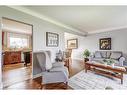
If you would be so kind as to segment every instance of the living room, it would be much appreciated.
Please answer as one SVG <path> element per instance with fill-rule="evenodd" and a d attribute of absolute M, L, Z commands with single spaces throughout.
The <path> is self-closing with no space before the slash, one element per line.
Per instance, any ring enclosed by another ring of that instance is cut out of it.
<path fill-rule="evenodd" d="M 80 65 L 81 69 L 76 72 L 74 76 L 79 73 L 83 69 L 84 71 L 84 58 L 83 54 L 86 49 L 88 49 L 92 56 L 96 51 L 118 51 L 123 53 L 120 57 L 124 57 L 125 59 L 123 64 L 124 64 L 126 68 L 127 60 L 127 45 L 126 43 L 127 39 L 126 34 L 127 36 L 127 24 L 126 19 L 125 19 L 127 15 L 126 12 L 127 7 L 125 6 L 0 6 L 0 18 L 5 17 L 16 20 L 31 24 L 33 25 L 33 54 L 34 52 L 43 51 L 51 51 L 52 56 L 51 57 L 51 61 L 54 62 L 56 57 L 56 52 L 57 54 L 59 50 L 64 51 L 68 48 L 67 44 L 68 40 L 75 39 L 77 39 L 76 46 L 72 49 L 71 60 L 72 60 L 70 68 L 74 66 L 74 64 L 76 64 L 75 66 Z M 100 85 L 96 88 L 88 86 L 88 82 L 86 87 L 84 83 L 83 85 L 83 81 L 79 80 L 82 82 L 76 82 L 80 85 L 77 86 L 72 83 L 73 80 L 71 80 L 73 76 L 72 76 L 68 79 L 72 81 L 69 81 L 67 89 L 106 89 L 106 88 L 100 87 Z M 119 80 L 120 79 L 115 78 L 111 79 L 106 77 L 107 78 L 104 77 L 104 80 L 108 79 L 113 85 L 113 87 L 117 85 L 119 87 L 113 88 L 115 89 L 121 88 L 122 89 L 126 89 L 127 87 L 126 83 L 127 81 L 125 79 L 122 85 Z M 38 65 L 36 68 L 37 63 L 34 63 L 34 58 L 33 60 L 32 67 L 33 69 L 32 78 L 35 78 L 40 76 L 41 70 L 38 69 Z M 57 44 L 56 42 L 54 46 L 50 46 L 51 44 L 52 43 L 48 43 L 46 35 L 50 34 L 50 33 L 56 37 L 58 35 Z M 107 48 L 100 48 L 102 45 L 100 41 L 100 40 L 105 41 L 105 40 L 109 43 Z M 59 87 L 64 84 L 56 84 L 48 88 L 51 89 L 56 86 Z M 0 39 L 0 51 L 1 49 L 2 41 L 1 36 Z M 111 87 L 107 85 L 106 84 L 107 89 L 114 89 Z M 34 89 L 41 89 L 40 87 L 41 83 L 38 83 L 39 87 Z M 98 77 L 102 77 L 104 76 L 95 76 L 96 78 Z M 88 74 L 83 71 L 82 73 L 87 74 L 86 77 Z M 0 31 L 0 36 L 3 34 Z M 111 39 L 104 39 L 106 38 L 110 38 Z M 72 72 L 74 71 L 75 72 L 73 69 Z M 37 72 L 35 71 L 38 70 Z M 65 89 L 67 88 L 62 88 Z"/>

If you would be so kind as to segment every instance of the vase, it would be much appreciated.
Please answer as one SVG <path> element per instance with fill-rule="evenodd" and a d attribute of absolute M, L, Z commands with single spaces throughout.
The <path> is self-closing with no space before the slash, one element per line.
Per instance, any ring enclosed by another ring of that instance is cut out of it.
<path fill-rule="evenodd" d="M 90 60 L 88 58 L 84 58 L 85 63 L 86 62 Z"/>

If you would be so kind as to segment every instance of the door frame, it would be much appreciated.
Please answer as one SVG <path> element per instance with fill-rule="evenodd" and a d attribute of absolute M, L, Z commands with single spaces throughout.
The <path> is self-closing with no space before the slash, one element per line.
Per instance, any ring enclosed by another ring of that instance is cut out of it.
<path fill-rule="evenodd" d="M 26 23 L 22 21 L 13 19 L 12 19 L 4 16 L 0 18 L 0 27 L 1 25 L 0 30 L 0 37 L 1 35 L 0 39 L 1 37 L 0 42 L 1 40 L 0 45 L 1 43 L 0 51 L 2 51 L 2 20 L 5 19 L 6 19 L 17 22 L 24 24 L 29 25 L 32 27 L 32 36 L 31 34 L 32 37 L 31 37 L 32 51 L 32 65 L 31 63 L 32 67 L 32 73 L 31 71 L 32 76 L 31 79 L 33 77 L 33 24 Z M 2 83 L 2 87 L 0 84 L 0 89 L 4 88 L 3 87 L 3 83 L 2 78 L 3 77 L 2 72 L 3 74 L 2 67 L 2 61 L 1 60 L 2 56 L 2 52 L 0 52 L 0 64 L 1 62 L 0 67 L 0 76 L 2 76 L 0 79 L 0 83 Z"/>
<path fill-rule="evenodd" d="M 2 17 L 0 17 L 0 76 L 2 76 Z M 2 77 L 0 77 L 0 89 L 3 89 Z"/>

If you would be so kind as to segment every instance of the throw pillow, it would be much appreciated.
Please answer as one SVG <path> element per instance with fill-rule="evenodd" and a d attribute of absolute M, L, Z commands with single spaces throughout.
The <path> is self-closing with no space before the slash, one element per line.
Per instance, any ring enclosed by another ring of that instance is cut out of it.
<path fill-rule="evenodd" d="M 101 53 L 98 51 L 96 51 L 95 54 L 95 58 L 102 58 Z"/>
<path fill-rule="evenodd" d="M 106 51 L 102 51 L 101 54 L 102 58 L 107 58 L 106 53 L 107 55 Z"/>
<path fill-rule="evenodd" d="M 64 66 L 64 62 L 56 62 L 52 63 L 53 67 L 60 67 Z"/>
<path fill-rule="evenodd" d="M 107 58 L 110 58 L 111 54 L 111 52 L 109 51 L 107 51 Z"/>
<path fill-rule="evenodd" d="M 120 52 L 112 52 L 110 58 L 118 60 L 122 55 Z"/>

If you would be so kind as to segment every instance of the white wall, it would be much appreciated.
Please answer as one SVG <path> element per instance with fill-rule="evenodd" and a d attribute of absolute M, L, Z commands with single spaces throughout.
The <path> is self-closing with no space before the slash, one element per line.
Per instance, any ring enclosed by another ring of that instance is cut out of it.
<path fill-rule="evenodd" d="M 127 54 L 127 29 L 121 29 L 119 30 L 109 31 L 101 33 L 93 34 L 86 37 L 83 37 L 74 35 L 71 37 L 72 36 L 68 37 L 65 37 L 66 41 L 68 39 L 74 38 L 78 38 L 78 47 L 79 47 L 78 49 L 74 49 L 72 55 L 73 58 L 76 59 L 82 59 L 82 57 L 83 59 L 82 54 L 85 49 L 89 49 L 92 53 L 93 52 L 97 50 L 99 50 L 99 39 L 102 38 L 111 37 L 112 41 L 112 50 L 115 51 L 122 51 L 126 56 Z"/>

